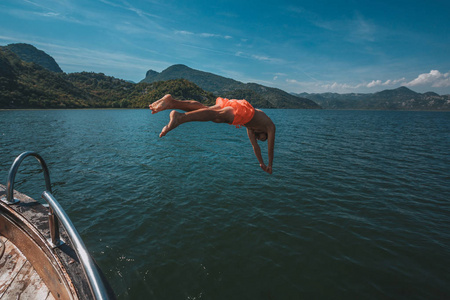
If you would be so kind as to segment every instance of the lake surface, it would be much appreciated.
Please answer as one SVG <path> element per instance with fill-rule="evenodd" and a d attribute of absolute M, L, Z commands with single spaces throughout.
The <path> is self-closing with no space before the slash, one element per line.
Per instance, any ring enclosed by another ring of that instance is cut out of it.
<path fill-rule="evenodd" d="M 274 171 L 271 176 L 260 169 L 244 128 L 238 129 L 226 124 L 204 123 L 185 123 L 161 139 L 157 136 L 168 120 L 168 111 L 152 115 L 149 110 L 21 110 L 17 111 L 0 111 L 0 182 L 5 185 L 8 171 L 15 157 L 24 151 L 32 150 L 42 154 L 49 167 L 55 196 L 67 211 L 93 256 L 107 276 L 119 299 L 443 299 L 450 298 L 450 112 L 336 111 L 318 110 L 266 110 L 277 126 Z M 22 165 L 16 178 L 16 189 L 38 199 L 45 186 L 37 161 L 29 157 Z"/>

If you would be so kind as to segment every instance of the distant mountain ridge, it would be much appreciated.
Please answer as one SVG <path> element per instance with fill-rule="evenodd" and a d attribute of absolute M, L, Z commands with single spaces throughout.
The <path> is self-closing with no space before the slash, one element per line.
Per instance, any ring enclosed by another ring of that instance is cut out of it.
<path fill-rule="evenodd" d="M 333 93 L 328 93 L 312 94 L 306 93 L 294 94 L 299 96 L 308 98 L 316 102 L 325 109 L 354 109 L 393 110 L 450 110 L 450 95 L 439 95 L 433 92 L 419 93 L 413 91 L 403 86 L 398 88 L 390 90 L 384 90 L 379 92 L 366 94 L 358 93 L 341 94 Z"/>
<path fill-rule="evenodd" d="M 439 95 L 433 92 L 417 93 L 405 87 L 368 94 L 353 93 L 349 94 L 326 93 L 318 94 L 303 93 L 299 94 L 289 94 L 279 89 L 267 87 L 254 83 L 244 83 L 217 75 L 192 69 L 183 65 L 173 65 L 160 73 L 152 70 L 148 71 L 144 80 L 137 84 L 99 73 L 87 72 L 65 74 L 51 56 L 31 45 L 25 44 L 12 44 L 0 47 L 0 108 L 58 108 L 99 107 L 144 107 L 169 92 L 179 99 L 193 99 L 208 105 L 213 104 L 217 96 L 250 100 L 253 105 L 260 108 L 316 108 L 337 109 L 412 110 L 450 110 L 450 95 Z"/>
<path fill-rule="evenodd" d="M 21 43 L 17 43 L 15 44 L 10 44 L 6 46 L 0 46 L 0 49 L 8 50 L 14 53 L 21 59 L 27 62 L 35 63 L 51 71 L 58 73 L 62 73 L 63 71 L 56 62 L 53 57 L 52 57 L 43 51 L 36 48 L 33 45 Z"/>
<path fill-rule="evenodd" d="M 256 83 L 243 83 L 238 81 L 211 73 L 193 69 L 181 64 L 177 64 L 169 67 L 160 73 L 150 69 L 146 74 L 146 77 L 140 82 L 146 82 L 148 83 L 173 79 L 186 79 L 196 84 L 201 88 L 218 96 L 230 98 L 243 98 L 249 101 L 255 106 L 262 108 L 309 108 L 316 109 L 321 107 L 309 99 L 296 96 L 276 88 L 267 87 Z"/>

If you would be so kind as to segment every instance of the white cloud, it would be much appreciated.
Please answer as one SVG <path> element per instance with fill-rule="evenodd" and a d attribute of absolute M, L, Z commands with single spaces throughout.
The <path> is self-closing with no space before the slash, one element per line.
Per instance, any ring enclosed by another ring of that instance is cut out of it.
<path fill-rule="evenodd" d="M 272 79 L 272 81 L 279 81 L 277 80 L 281 79 L 281 77 L 286 77 L 287 75 L 288 74 L 277 72 L 275 73 L 267 73 L 268 75 L 273 76 Z"/>
<path fill-rule="evenodd" d="M 46 12 L 48 13 L 37 13 L 35 14 L 40 15 L 46 17 L 56 17 L 60 16 L 60 13 L 50 12 Z"/>
<path fill-rule="evenodd" d="M 380 80 L 374 80 L 368 84 L 367 85 L 368 89 L 369 88 L 381 85 L 382 83 L 382 81 Z"/>
<path fill-rule="evenodd" d="M 375 41 L 375 37 L 377 30 L 376 26 L 368 20 L 364 18 L 361 14 L 357 13 L 355 19 L 348 24 L 349 26 L 348 28 L 350 33 L 350 37 L 358 41 L 359 40 L 368 41 L 372 42 Z"/>
<path fill-rule="evenodd" d="M 388 80 L 382 85 L 396 85 L 402 83 L 404 83 L 406 79 L 405 77 L 401 77 L 403 78 L 392 80 Z"/>
<path fill-rule="evenodd" d="M 29 0 L 24 0 L 24 2 L 25 2 L 41 9 L 46 11 L 50 11 L 54 10 L 55 7 L 63 7 L 67 5 L 69 5 L 69 3 L 61 1 L 62 3 L 59 3 L 60 1 L 57 1 L 57 3 L 46 3 L 43 1 L 38 1 L 34 2 Z M 43 2 L 45 3 L 42 3 Z"/>
<path fill-rule="evenodd" d="M 119 23 L 116 23 L 115 27 L 114 28 L 119 31 L 127 34 L 131 34 L 142 35 L 149 34 L 148 30 L 144 27 L 140 26 L 138 26 L 130 22 L 123 22 Z"/>
<path fill-rule="evenodd" d="M 207 33 L 201 33 L 200 36 L 203 37 L 219 37 L 221 36 L 217 34 Z"/>
<path fill-rule="evenodd" d="M 439 80 L 432 85 L 432 87 L 440 87 L 438 88 L 446 87 L 450 87 L 450 78 L 447 78 Z M 446 74 L 448 74 L 447 72 Z"/>
<path fill-rule="evenodd" d="M 124 5 L 120 5 L 120 4 L 105 0 L 101 0 L 99 1 L 107 5 L 118 8 L 130 11 L 142 18 L 148 17 L 155 18 L 160 18 L 160 16 L 149 13 L 146 12 L 133 6 L 129 3 L 127 2 L 123 2 Z"/>
<path fill-rule="evenodd" d="M 234 55 L 238 57 L 247 58 L 249 58 L 263 62 L 273 63 L 277 63 L 277 64 L 285 62 L 283 61 L 285 60 L 278 58 L 270 57 L 265 55 L 261 55 L 246 53 L 241 51 L 237 51 Z"/>
<path fill-rule="evenodd" d="M 392 86 L 397 85 L 400 83 L 405 83 L 405 79 L 403 76 L 403 78 L 391 80 L 392 79 L 389 79 L 383 82 L 382 80 L 373 80 L 369 83 L 365 84 L 360 84 L 357 86 L 355 87 L 359 87 L 363 86 L 369 88 L 371 88 L 379 86 Z"/>
<path fill-rule="evenodd" d="M 257 60 L 263 61 L 267 61 L 271 59 L 270 58 L 266 56 L 254 55 L 252 55 L 252 59 L 253 58 Z"/>
<path fill-rule="evenodd" d="M 296 84 L 300 84 L 300 82 L 294 79 L 286 79 L 286 82 Z"/>
<path fill-rule="evenodd" d="M 424 73 L 419 75 L 418 77 L 404 85 L 409 86 L 430 85 L 433 87 L 450 87 L 450 77 L 449 79 L 450 72 L 444 73 L 444 74 L 437 70 L 432 70 L 428 73 Z"/>
<path fill-rule="evenodd" d="M 191 32 L 182 30 L 180 31 L 175 31 L 175 34 L 188 35 L 192 35 L 195 33 Z"/>
<path fill-rule="evenodd" d="M 174 33 L 177 34 L 189 36 L 196 36 L 204 38 L 219 38 L 228 39 L 232 39 L 232 36 L 226 35 L 225 36 L 223 35 L 211 33 L 196 33 L 188 31 L 182 30 L 175 30 Z"/>

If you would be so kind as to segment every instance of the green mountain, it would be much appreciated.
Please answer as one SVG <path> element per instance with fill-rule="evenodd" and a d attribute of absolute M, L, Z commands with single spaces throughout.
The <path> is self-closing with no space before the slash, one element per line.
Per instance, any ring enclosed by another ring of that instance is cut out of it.
<path fill-rule="evenodd" d="M 405 87 L 401 87 L 391 90 L 386 90 L 374 93 L 364 94 L 353 93 L 347 94 L 328 93 L 316 94 L 301 93 L 296 95 L 306 97 L 313 100 L 326 109 L 353 109 L 392 110 L 450 110 L 450 95 L 439 95 L 433 92 L 423 93 L 417 93 Z"/>
<path fill-rule="evenodd" d="M 67 107 L 88 107 L 91 99 L 88 93 L 77 88 L 63 77 L 61 73 L 52 72 L 34 63 L 29 63 L 22 60 L 12 52 L 8 50 L 0 49 L 0 108 Z"/>
<path fill-rule="evenodd" d="M 252 105 L 262 108 L 321 108 L 316 103 L 308 99 L 295 96 L 279 89 L 268 87 L 254 83 L 244 83 L 214 74 L 193 69 L 183 65 L 174 65 L 159 73 L 153 70 L 149 70 L 146 75 L 146 78 L 141 81 L 149 83 L 157 81 L 173 79 L 186 79 L 196 84 L 201 88 L 218 96 L 230 98 L 244 98 L 249 101 Z"/>
<path fill-rule="evenodd" d="M 105 107 L 123 107 L 146 108 L 152 102 L 169 93 L 180 99 L 193 99 L 208 105 L 214 103 L 215 97 L 210 93 L 204 91 L 194 84 L 185 80 L 173 80 L 162 82 L 136 84 L 99 73 L 90 73 L 86 72 L 69 74 L 52 72 L 35 63 L 27 62 L 21 59 L 14 53 L 3 47 L 0 51 L 0 108 L 82 108 Z"/>
<path fill-rule="evenodd" d="M 0 49 L 8 50 L 14 53 L 21 59 L 27 62 L 35 63 L 51 71 L 59 73 L 63 72 L 59 66 L 53 58 L 49 55 L 43 51 L 38 49 L 31 45 L 22 43 L 18 43 L 14 44 L 10 44 L 6 46 L 0 47 Z"/>

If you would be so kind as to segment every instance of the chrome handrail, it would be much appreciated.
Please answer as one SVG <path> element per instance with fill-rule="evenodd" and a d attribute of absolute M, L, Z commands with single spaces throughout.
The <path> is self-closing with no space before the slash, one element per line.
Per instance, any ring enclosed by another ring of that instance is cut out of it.
<path fill-rule="evenodd" d="M 19 155 L 14 161 L 9 171 L 8 176 L 7 184 L 6 197 L 2 197 L 0 200 L 9 205 L 20 203 L 19 199 L 13 199 L 15 178 L 19 167 L 22 162 L 26 157 L 30 156 L 34 156 L 38 161 L 43 169 L 45 182 L 46 186 L 46 190 L 52 193 L 50 176 L 47 165 L 45 161 L 38 153 L 31 151 L 27 151 Z M 57 219 L 53 212 L 52 207 L 49 207 L 49 226 L 51 239 L 50 242 L 54 248 L 63 244 L 63 242 L 60 238 L 59 231 L 59 224 Z"/>
<path fill-rule="evenodd" d="M 27 151 L 19 155 L 14 161 L 9 171 L 8 176 L 6 196 L 0 199 L 7 204 L 14 204 L 20 202 L 19 200 L 13 199 L 14 183 L 15 177 L 18 169 L 20 165 L 25 158 L 29 156 L 34 156 L 39 162 L 44 172 L 44 177 L 46 185 L 46 189 L 51 192 L 51 185 L 49 173 L 47 166 L 45 162 L 41 156 L 37 153 L 32 151 Z"/>
<path fill-rule="evenodd" d="M 88 279 L 89 286 L 95 298 L 101 300 L 106 299 L 110 299 L 103 281 L 97 268 L 87 250 L 85 245 L 70 219 L 61 206 L 52 194 L 49 172 L 46 164 L 43 158 L 38 153 L 31 151 L 23 153 L 16 158 L 11 167 L 8 175 L 7 190 L 6 196 L 0 200 L 8 204 L 17 204 L 20 200 L 13 199 L 14 185 L 14 181 L 18 168 L 23 160 L 29 156 L 33 156 L 38 160 L 42 167 L 44 174 L 46 185 L 46 190 L 42 193 L 42 197 L 49 205 L 49 223 L 51 239 L 49 242 L 53 248 L 60 246 L 62 242 L 59 237 L 59 224 L 58 219 L 62 223 L 65 228 L 70 239 L 81 262 L 82 267 Z"/>
<path fill-rule="evenodd" d="M 71 221 L 61 206 L 49 191 L 44 191 L 41 196 L 46 200 L 53 209 L 56 215 L 65 228 L 79 258 L 81 262 L 83 269 L 86 274 L 89 281 L 89 285 L 96 299 L 109 299 L 107 292 L 100 275 L 92 259 L 87 250 L 85 245 Z"/>

